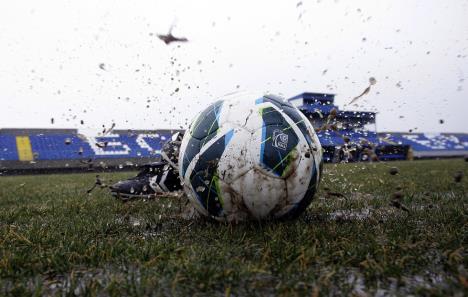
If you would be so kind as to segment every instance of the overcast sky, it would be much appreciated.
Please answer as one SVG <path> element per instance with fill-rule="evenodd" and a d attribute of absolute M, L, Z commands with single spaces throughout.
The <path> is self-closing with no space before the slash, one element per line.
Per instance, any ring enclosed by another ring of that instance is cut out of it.
<path fill-rule="evenodd" d="M 372 76 L 378 81 L 367 95 L 346 109 L 377 111 L 377 127 L 379 131 L 407 131 L 415 128 L 421 132 L 468 132 L 468 0 L 436 1 L 384 0 L 352 1 L 339 0 L 306 1 L 161 1 L 61 0 L 23 1 L 0 1 L 0 127 L 77 128 L 95 133 L 115 121 L 117 129 L 185 128 L 198 111 L 224 94 L 244 90 L 260 95 L 269 92 L 289 97 L 305 91 L 336 93 L 337 104 L 342 107 L 366 88 Z M 186 37 L 190 42 L 166 45 L 155 35 L 167 32 L 172 24 L 174 36 Z"/>

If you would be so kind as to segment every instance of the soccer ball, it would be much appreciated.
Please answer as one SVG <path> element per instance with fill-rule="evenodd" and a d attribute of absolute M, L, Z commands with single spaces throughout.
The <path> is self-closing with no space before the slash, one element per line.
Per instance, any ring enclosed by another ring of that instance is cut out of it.
<path fill-rule="evenodd" d="M 310 122 L 296 107 L 276 96 L 266 95 L 260 98 L 240 96 L 234 96 L 217 101 L 200 113 L 192 123 L 182 141 L 179 158 L 179 170 L 186 194 L 198 212 L 221 221 L 239 221 L 251 219 L 259 220 L 263 219 L 294 218 L 303 212 L 311 202 L 319 183 L 322 166 L 322 148 Z"/>

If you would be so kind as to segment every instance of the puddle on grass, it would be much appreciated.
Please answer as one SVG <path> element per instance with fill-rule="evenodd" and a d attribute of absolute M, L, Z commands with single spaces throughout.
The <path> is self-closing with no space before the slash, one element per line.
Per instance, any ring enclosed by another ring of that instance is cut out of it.
<path fill-rule="evenodd" d="M 306 223 L 311 223 L 319 221 L 322 222 L 327 222 L 336 221 L 343 222 L 362 221 L 370 219 L 372 220 L 376 220 L 380 222 L 385 222 L 390 219 L 409 215 L 407 213 L 393 207 L 389 206 L 383 206 L 381 207 L 369 207 L 357 209 L 338 209 L 334 211 L 330 212 L 326 212 L 320 213 L 313 210 L 306 213 L 303 218 Z"/>
<path fill-rule="evenodd" d="M 369 218 L 371 215 L 371 209 L 367 208 L 368 209 L 356 210 L 340 210 L 333 212 L 328 215 L 330 221 L 331 220 L 363 220 Z"/>
<path fill-rule="evenodd" d="M 98 285 L 103 289 L 113 282 L 133 282 L 137 284 L 141 283 L 141 274 L 139 269 L 135 267 L 121 267 L 115 268 L 109 267 L 105 269 L 77 269 L 65 274 L 61 274 L 50 276 L 48 275 L 31 279 L 28 283 L 29 288 L 33 293 L 37 288 L 40 283 L 43 288 L 43 296 L 56 295 L 72 295 L 79 296 L 86 295 L 88 287 Z"/>
<path fill-rule="evenodd" d="M 141 236 L 144 239 L 152 238 L 164 235 L 167 231 L 168 228 L 170 228 L 170 224 L 163 224 L 153 221 L 145 220 L 145 219 L 132 216 L 121 216 L 115 219 L 116 224 L 127 226 L 132 228 L 131 234 L 132 233 L 137 236 Z"/>
<path fill-rule="evenodd" d="M 420 274 L 410 275 L 405 275 L 399 278 L 389 277 L 378 282 L 376 287 L 368 288 L 364 275 L 356 268 L 343 268 L 339 270 L 338 274 L 343 276 L 343 283 L 350 288 L 352 288 L 352 296 L 374 296 L 378 297 L 391 296 L 405 296 L 414 294 L 421 291 L 421 289 L 430 290 L 438 290 L 451 291 L 451 284 L 457 283 L 456 277 L 447 272 L 445 272 L 442 266 L 429 270 L 427 269 Z M 341 287 L 333 287 L 331 291 L 332 295 L 341 295 L 344 293 Z"/>
<path fill-rule="evenodd" d="M 381 280 L 374 286 L 369 287 L 363 274 L 356 268 L 343 267 L 339 269 L 335 277 L 342 280 L 332 282 L 328 288 L 329 295 L 334 296 L 350 294 L 354 296 L 374 296 L 378 297 L 391 296 L 404 296 L 416 294 L 422 290 L 441 290 L 447 292 L 453 291 L 453 284 L 458 282 L 456 278 L 441 267 L 431 270 L 426 270 L 420 274 L 402 276 L 398 279 L 391 277 Z M 66 274 L 36 276 L 27 281 L 27 290 L 32 293 L 42 287 L 42 296 L 57 295 L 72 295 L 79 296 L 89 294 L 88 288 L 98 286 L 101 291 L 97 294 L 106 296 L 105 288 L 116 282 L 123 284 L 127 282 L 139 287 L 142 283 L 142 273 L 138 267 L 109 267 L 104 268 L 76 269 Z M 277 281 L 277 277 L 267 274 L 261 274 L 252 279 L 248 283 L 254 281 L 267 284 L 271 284 Z M 5 281 L 0 288 L 0 293 L 9 292 L 15 285 L 10 281 Z M 263 286 L 261 291 L 270 295 L 275 295 L 275 286 Z M 295 287 L 308 287 L 307 283 L 299 282 Z M 159 287 L 163 292 L 170 293 L 170 288 Z M 224 292 L 219 291 L 212 294 L 221 296 Z M 455 291 L 455 296 L 463 296 L 462 292 L 457 295 Z"/>
<path fill-rule="evenodd" d="M 162 208 L 162 214 L 155 214 L 156 220 L 128 215 L 116 217 L 115 222 L 117 224 L 131 227 L 133 233 L 140 236 L 144 239 L 148 239 L 157 237 L 161 237 L 170 232 L 179 232 L 181 228 L 186 231 L 188 227 L 192 225 L 194 220 L 195 220 L 201 217 L 189 203 L 183 207 L 176 210 L 178 211 L 163 213 L 169 207 Z"/>
<path fill-rule="evenodd" d="M 440 272 L 437 272 L 426 270 L 421 274 L 402 276 L 400 281 L 394 278 L 389 279 L 387 286 L 378 287 L 375 292 L 375 296 L 386 296 L 411 295 L 424 289 L 429 291 L 434 290 L 443 290 L 449 292 L 452 288 L 453 284 L 458 282 L 456 278 L 448 273 L 444 272 L 442 268 L 440 268 Z M 457 296 L 463 296 L 462 294 Z"/>
<path fill-rule="evenodd" d="M 347 277 L 345 281 L 346 284 L 352 287 L 352 292 L 353 296 L 367 296 L 365 282 L 363 275 L 356 270 L 351 270 Z"/>

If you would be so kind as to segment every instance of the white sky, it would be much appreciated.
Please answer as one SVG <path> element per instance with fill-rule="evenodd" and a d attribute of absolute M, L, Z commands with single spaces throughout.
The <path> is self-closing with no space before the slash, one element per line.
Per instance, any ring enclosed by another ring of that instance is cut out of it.
<path fill-rule="evenodd" d="M 251 91 L 259 95 L 269 92 L 289 97 L 305 91 L 337 93 L 337 103 L 341 107 L 368 87 L 368 77 L 376 77 L 377 83 L 368 95 L 349 108 L 378 111 L 377 124 L 379 131 L 404 131 L 417 127 L 420 132 L 468 132 L 468 16 L 468 1 L 458 0 L 444 1 L 376 0 L 360 1 L 331 0 L 297 1 L 159 1 L 63 0 L 22 1 L 0 1 L 0 127 L 78 128 L 97 132 L 114 121 L 117 129 L 185 128 L 197 112 L 224 94 L 240 90 Z M 191 42 L 167 46 L 156 37 L 156 33 L 165 33 L 174 22 L 174 35 L 187 37 Z M 105 64 L 105 71 L 99 68 L 100 62 Z"/>

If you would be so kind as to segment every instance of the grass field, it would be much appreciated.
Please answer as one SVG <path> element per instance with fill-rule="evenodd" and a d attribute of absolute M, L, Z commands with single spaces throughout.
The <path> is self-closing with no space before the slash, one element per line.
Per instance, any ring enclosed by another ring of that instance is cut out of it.
<path fill-rule="evenodd" d="M 306 214 L 294 221 L 280 222 L 252 222 L 235 225 L 217 223 L 201 218 L 187 218 L 187 207 L 181 198 L 162 198 L 156 201 L 139 201 L 124 203 L 114 200 L 106 189 L 98 189 L 87 196 L 86 191 L 94 182 L 95 174 L 73 174 L 0 177 L 0 295 L 52 294 L 63 295 L 192 295 L 247 296 L 257 295 L 308 296 L 353 295 L 362 296 L 409 295 L 460 296 L 468 294 L 468 196 L 468 163 L 460 159 L 447 160 L 359 164 L 326 165 L 320 190 Z M 390 205 L 397 187 L 403 195 L 401 202 L 409 212 Z M 134 173 L 100 174 L 106 182 L 128 177 Z M 455 182 L 453 176 L 459 170 L 465 175 L 461 182 Z M 399 175 L 389 175 L 389 166 L 399 167 Z"/>

